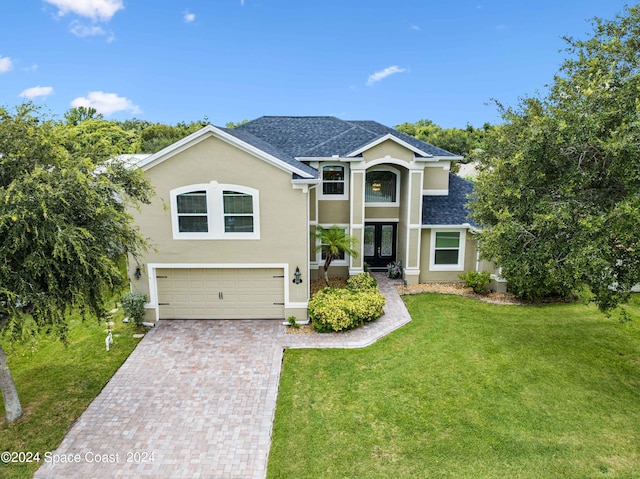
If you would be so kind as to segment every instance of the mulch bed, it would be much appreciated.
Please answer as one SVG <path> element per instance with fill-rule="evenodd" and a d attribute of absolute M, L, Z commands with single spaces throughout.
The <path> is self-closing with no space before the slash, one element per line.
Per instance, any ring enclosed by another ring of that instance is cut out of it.
<path fill-rule="evenodd" d="M 442 282 L 438 283 L 430 283 L 418 284 L 406 286 L 398 285 L 397 289 L 400 295 L 405 295 L 418 294 L 427 292 L 445 294 L 452 294 L 472 298 L 477 300 L 495 304 L 504 304 L 519 305 L 530 304 L 525 301 L 521 300 L 511 293 L 499 293 L 493 292 L 483 295 L 475 293 L 472 288 L 464 286 L 465 282 Z"/>

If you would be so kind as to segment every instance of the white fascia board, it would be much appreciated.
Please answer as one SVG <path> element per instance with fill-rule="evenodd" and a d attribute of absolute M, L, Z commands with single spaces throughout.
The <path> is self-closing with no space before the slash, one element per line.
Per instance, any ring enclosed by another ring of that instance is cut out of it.
<path fill-rule="evenodd" d="M 190 147 L 211 136 L 213 136 L 233 145 L 244 151 L 253 155 L 285 171 L 298 174 L 304 178 L 313 178 L 308 172 L 299 169 L 227 133 L 212 125 L 207 125 L 201 129 L 174 143 L 154 154 L 148 157 L 139 163 L 139 167 L 145 170 L 149 169 L 189 147 Z"/>
<path fill-rule="evenodd" d="M 370 149 L 378 145 L 387 140 L 391 140 L 412 151 L 422 157 L 429 158 L 433 156 L 423 151 L 418 148 L 413 146 L 390 133 L 387 134 L 360 148 L 348 154 L 347 157 L 353 157 L 359 155 L 365 151 Z"/>
<path fill-rule="evenodd" d="M 469 223 L 464 223 L 462 224 L 433 224 L 421 225 L 421 229 L 468 229 L 474 232 L 478 232 L 482 229 L 474 226 Z"/>
<path fill-rule="evenodd" d="M 297 189 L 302 190 L 303 193 L 308 193 L 309 188 L 317 186 L 320 182 L 320 179 L 291 179 L 293 189 Z"/>
<path fill-rule="evenodd" d="M 310 162 L 313 168 L 313 163 L 330 162 L 334 163 L 341 162 L 351 162 L 355 160 L 352 158 L 341 157 L 336 155 L 329 157 L 295 157 L 295 159 L 301 162 Z"/>

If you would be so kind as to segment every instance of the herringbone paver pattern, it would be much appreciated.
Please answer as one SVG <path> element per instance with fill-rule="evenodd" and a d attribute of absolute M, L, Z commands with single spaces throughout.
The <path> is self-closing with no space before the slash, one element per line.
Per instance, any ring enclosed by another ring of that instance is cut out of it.
<path fill-rule="evenodd" d="M 381 290 L 387 297 L 385 315 L 375 322 L 354 331 L 338 334 L 286 335 L 282 323 L 271 321 L 163 321 L 146 336 L 97 398 L 92 403 L 34 477 L 42 479 L 147 478 L 205 479 L 265 477 L 283 350 L 287 348 L 364 347 L 411 320 L 392 282 L 378 276 Z"/>

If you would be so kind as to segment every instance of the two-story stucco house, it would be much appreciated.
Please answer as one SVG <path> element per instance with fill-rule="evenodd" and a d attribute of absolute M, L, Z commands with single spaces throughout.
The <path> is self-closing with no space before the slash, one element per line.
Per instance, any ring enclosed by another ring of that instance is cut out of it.
<path fill-rule="evenodd" d="M 138 164 L 155 187 L 155 199 L 136 213 L 141 232 L 154 245 L 140 264 L 130 264 L 131 287 L 147 296 L 148 321 L 166 318 L 183 319 L 286 318 L 292 315 L 306 320 L 310 279 L 316 279 L 323 263 L 320 250 L 311 235 L 317 226 L 338 225 L 357 239 L 358 257 L 342 257 L 332 263 L 332 274 L 355 275 L 366 268 L 384 268 L 392 261 L 401 261 L 405 282 L 457 281 L 460 273 L 478 268 L 474 224 L 468 220 L 465 205 L 473 184 L 449 173 L 451 163 L 460 157 L 373 121 L 346 121 L 333 117 L 262 117 L 233 129 L 208 126 L 152 155 L 140 158 Z"/>

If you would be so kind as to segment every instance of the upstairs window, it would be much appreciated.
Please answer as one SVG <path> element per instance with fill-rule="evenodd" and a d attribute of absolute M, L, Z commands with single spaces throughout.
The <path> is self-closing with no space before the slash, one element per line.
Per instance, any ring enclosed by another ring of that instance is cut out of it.
<path fill-rule="evenodd" d="M 260 239 L 259 209 L 259 192 L 255 189 L 238 185 L 223 185 L 214 181 L 208 184 L 191 185 L 171 190 L 172 231 L 174 239 Z"/>
<path fill-rule="evenodd" d="M 208 232 L 207 199 L 206 191 L 196 191 L 177 195 L 178 230 L 182 233 L 203 232 Z"/>
<path fill-rule="evenodd" d="M 348 171 L 346 165 L 324 165 L 322 168 L 322 187 L 321 196 L 324 199 L 347 199 L 348 189 L 348 182 L 347 177 Z"/>
<path fill-rule="evenodd" d="M 397 173 L 387 170 L 375 170 L 366 172 L 365 195 L 365 203 L 392 204 L 397 204 L 397 199 L 398 181 L 399 177 Z"/>
<path fill-rule="evenodd" d="M 253 199 L 251 195 L 244 193 L 233 191 L 223 191 L 224 211 L 224 228 L 226 233 L 234 233 L 238 232 L 242 233 L 249 232 L 253 232 L 254 223 L 253 222 Z"/>

